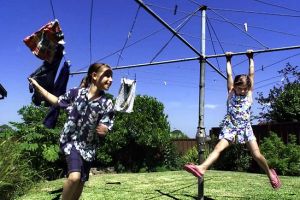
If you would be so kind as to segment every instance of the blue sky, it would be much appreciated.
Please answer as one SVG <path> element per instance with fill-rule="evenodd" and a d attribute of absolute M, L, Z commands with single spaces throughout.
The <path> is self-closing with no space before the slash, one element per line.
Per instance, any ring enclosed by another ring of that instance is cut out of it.
<path fill-rule="evenodd" d="M 182 23 L 184 18 L 195 10 L 199 4 L 208 6 L 207 15 L 210 25 L 210 31 L 206 28 L 206 55 L 220 54 L 224 51 L 241 52 L 250 49 L 259 50 L 267 48 L 273 48 L 300 45 L 300 6 L 297 0 L 278 1 L 274 0 L 250 0 L 246 1 L 234 0 L 211 0 L 207 1 L 193 0 L 145 0 L 145 4 L 151 4 L 151 9 L 174 28 Z M 71 71 L 86 70 L 92 56 L 92 61 L 97 61 L 122 48 L 131 29 L 139 5 L 133 0 L 93 0 L 92 26 L 90 28 L 91 0 L 52 0 L 55 16 L 59 21 L 65 36 L 65 42 L 66 58 L 72 62 Z M 21 120 L 17 112 L 22 106 L 30 104 L 31 98 L 28 88 L 27 77 L 41 65 L 42 61 L 33 55 L 22 41 L 25 37 L 31 34 L 48 22 L 54 19 L 51 7 L 50 0 L 29 0 L 23 1 L 22 0 L 1 1 L 0 12 L 2 47 L 0 51 L 0 82 L 8 92 L 8 97 L 0 101 L 0 124 Z M 114 82 L 109 92 L 116 96 L 120 85 L 120 78 L 126 77 L 137 80 L 137 94 L 154 96 L 165 105 L 165 112 L 168 116 L 172 129 L 179 129 L 191 137 L 195 137 L 198 121 L 199 65 L 197 61 L 186 62 L 121 70 L 115 70 L 114 75 Z M 164 45 L 169 41 L 172 36 L 160 23 L 141 8 L 138 13 L 131 35 L 127 43 L 129 45 L 139 40 L 136 44 L 124 49 L 119 64 L 120 66 L 150 62 Z M 269 89 L 280 82 L 282 78 L 278 76 L 277 71 L 281 69 L 289 62 L 293 65 L 298 65 L 300 49 L 260 54 L 255 55 L 255 63 L 257 71 L 255 75 L 255 97 L 260 92 L 268 93 Z M 218 126 L 226 111 L 226 80 L 207 65 L 206 69 L 205 94 L 205 124 L 207 134 L 211 127 Z M 175 37 L 153 61 L 160 61 L 196 57 L 196 54 Z M 199 11 L 179 32 L 190 44 L 200 51 L 201 47 L 200 33 L 202 29 Z M 235 74 L 247 73 L 248 64 L 245 56 L 234 56 L 232 60 Z M 209 59 L 209 61 L 225 73 L 225 58 Z M 113 67 L 117 66 L 119 54 L 115 54 L 102 60 Z M 69 78 L 68 88 L 74 87 L 78 85 L 83 75 L 75 75 Z M 258 113 L 258 106 L 255 100 L 253 108 L 254 113 Z M 243 32 L 245 22 L 248 26 L 247 35 Z M 146 39 L 140 40 L 155 31 L 159 31 Z M 175 4 L 178 12 L 174 15 Z M 90 44 L 90 29 L 92 37 Z"/>

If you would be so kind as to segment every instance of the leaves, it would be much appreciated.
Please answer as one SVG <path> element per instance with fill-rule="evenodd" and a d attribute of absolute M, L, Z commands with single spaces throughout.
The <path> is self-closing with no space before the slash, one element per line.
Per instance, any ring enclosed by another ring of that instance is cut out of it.
<path fill-rule="evenodd" d="M 258 102 L 262 107 L 258 117 L 260 122 L 265 121 L 274 121 L 278 122 L 295 121 L 299 121 L 300 117 L 300 73 L 297 66 L 292 66 L 288 63 L 284 69 L 279 71 L 279 72 L 284 78 L 282 85 L 274 86 L 266 97 L 263 96 L 263 93 L 258 93 L 258 99 L 257 97 Z"/>
<path fill-rule="evenodd" d="M 116 169 L 123 170 L 138 171 L 142 169 L 149 171 L 153 170 L 157 167 L 166 163 L 172 163 L 165 161 L 169 158 L 172 157 L 170 137 L 170 125 L 164 112 L 164 108 L 163 104 L 153 97 L 145 96 L 137 96 L 134 105 L 134 112 L 130 113 L 117 113 L 113 130 L 106 136 L 105 140 L 97 154 L 97 158 L 102 159 L 101 162 L 107 165 L 115 165 Z"/>

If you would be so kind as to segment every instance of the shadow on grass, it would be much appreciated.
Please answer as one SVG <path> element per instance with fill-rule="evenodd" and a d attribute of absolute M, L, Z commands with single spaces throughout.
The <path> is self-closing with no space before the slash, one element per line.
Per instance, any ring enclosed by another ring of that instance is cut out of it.
<path fill-rule="evenodd" d="M 144 200 L 156 199 L 163 196 L 168 197 L 171 199 L 178 200 L 180 200 L 180 197 L 177 196 L 182 196 L 189 197 L 196 200 L 198 199 L 198 196 L 195 196 L 187 194 L 181 193 L 177 193 L 177 192 L 186 188 L 188 188 L 195 185 L 195 183 L 192 184 L 189 184 L 174 190 L 169 192 L 170 191 L 163 191 L 159 189 L 156 189 L 152 191 L 154 192 L 149 192 L 139 191 L 139 193 L 141 193 L 145 195 L 151 195 L 151 197 L 144 198 L 146 199 Z M 134 193 L 137 191 L 134 191 L 117 187 L 120 185 L 122 185 L 122 183 L 118 181 L 114 182 L 106 182 L 105 185 L 114 185 L 118 188 L 105 188 L 107 187 L 102 188 L 96 187 L 97 188 L 100 190 L 124 192 L 130 193 Z M 204 200 L 213 200 L 215 199 L 205 196 L 204 195 Z M 95 188 L 90 186 L 85 186 L 85 187 L 90 188 Z M 53 199 L 51 200 L 55 200 L 57 199 Z"/>
<path fill-rule="evenodd" d="M 196 200 L 199 198 L 196 196 L 194 196 L 186 194 L 183 196 L 189 197 Z M 212 198 L 208 197 L 204 196 L 204 200 L 215 200 Z"/>
<path fill-rule="evenodd" d="M 59 188 L 61 189 L 54 190 L 49 192 L 49 194 L 57 194 L 56 197 L 52 198 L 52 200 L 59 200 L 62 192 L 63 190 L 63 188 Z"/>
<path fill-rule="evenodd" d="M 161 195 L 157 195 L 149 198 L 145 198 L 148 200 L 149 199 L 153 199 L 157 198 L 161 196 L 166 196 L 171 198 L 172 199 L 177 200 L 181 200 L 176 197 L 172 195 L 175 195 L 172 193 L 176 193 L 176 192 L 189 187 L 193 186 L 195 184 L 190 184 L 188 185 L 175 190 L 168 192 L 164 192 L 160 190 L 154 190 L 160 194 Z"/>

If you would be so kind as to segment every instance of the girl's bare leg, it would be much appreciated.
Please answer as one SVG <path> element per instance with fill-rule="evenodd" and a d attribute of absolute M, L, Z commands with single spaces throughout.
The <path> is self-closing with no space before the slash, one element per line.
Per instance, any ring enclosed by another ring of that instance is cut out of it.
<path fill-rule="evenodd" d="M 80 184 L 81 174 L 80 172 L 71 172 L 68 177 L 66 181 L 64 182 L 62 196 L 62 200 L 73 200 L 73 196 L 78 185 Z"/>
<path fill-rule="evenodd" d="M 201 165 L 197 166 L 199 171 L 203 174 L 204 174 L 209 167 L 219 158 L 221 152 L 228 147 L 229 147 L 230 144 L 229 143 L 226 139 L 221 139 L 217 144 L 214 149 L 213 151 Z"/>
<path fill-rule="evenodd" d="M 256 140 L 254 140 L 247 143 L 248 150 L 249 149 L 251 153 L 251 154 L 254 159 L 258 164 L 265 172 L 269 178 L 271 180 L 273 177 L 272 172 L 271 174 L 270 169 L 265 158 L 261 153 Z"/>

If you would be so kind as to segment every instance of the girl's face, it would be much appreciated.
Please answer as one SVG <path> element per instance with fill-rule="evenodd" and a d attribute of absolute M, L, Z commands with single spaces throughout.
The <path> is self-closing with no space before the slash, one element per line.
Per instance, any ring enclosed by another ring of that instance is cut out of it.
<path fill-rule="evenodd" d="M 237 86 L 234 86 L 234 88 L 236 95 L 243 96 L 247 95 L 247 94 L 249 90 L 247 86 L 245 85 L 241 85 Z"/>
<path fill-rule="evenodd" d="M 99 89 L 104 90 L 108 90 L 110 87 L 113 81 L 112 76 L 112 70 L 109 68 L 105 68 L 101 71 L 97 72 L 93 72 L 92 76 L 94 81 L 95 81 L 95 84 Z"/>

